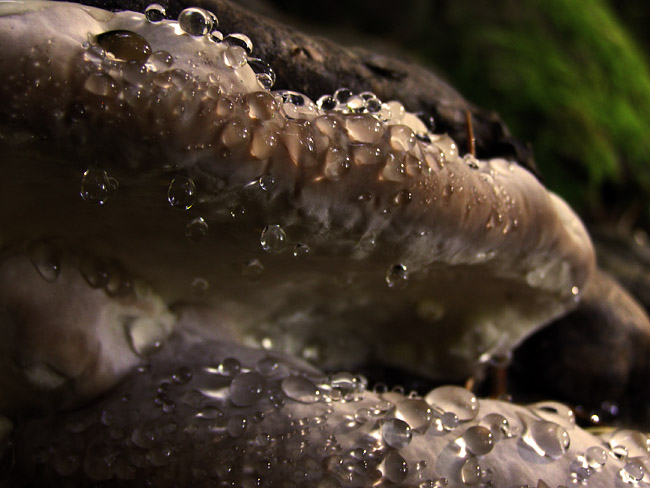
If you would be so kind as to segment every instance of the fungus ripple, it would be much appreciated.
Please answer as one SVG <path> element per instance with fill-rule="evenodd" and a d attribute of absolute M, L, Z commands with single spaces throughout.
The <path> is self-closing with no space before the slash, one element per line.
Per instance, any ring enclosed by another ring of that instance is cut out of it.
<path fill-rule="evenodd" d="M 162 20 L 160 13 L 112 12 L 59 2 L 15 1 L 0 3 L 0 46 L 0 68 L 3 109 L 0 113 L 2 259 L 0 266 L 3 348 L 0 407 L 18 423 L 5 448 L 5 458 L 15 456 L 12 476 L 31 478 L 28 483 L 81 486 L 103 481 L 121 486 L 234 483 L 243 486 L 370 486 L 468 486 L 503 481 L 551 486 L 592 477 L 618 483 L 644 481 L 644 460 L 597 456 L 604 443 L 571 424 L 560 408 L 521 407 L 477 399 L 460 389 L 436 390 L 423 398 L 367 391 L 365 379 L 346 374 L 324 376 L 320 369 L 355 369 L 370 357 L 438 379 L 461 379 L 495 355 L 506 354 L 535 329 L 576 306 L 594 268 L 593 248 L 580 221 L 564 202 L 513 161 L 462 156 L 449 136 L 434 133 L 398 103 L 340 90 L 315 102 L 295 91 L 269 91 L 271 72 L 251 56 L 251 43 L 245 35 L 218 33 L 216 15 L 198 8 L 183 11 L 178 21 Z M 133 366 L 140 367 L 117 390 L 90 407 L 26 422 L 15 412 L 79 406 L 118 383 Z M 291 357 L 299 356 L 318 365 L 318 370 Z"/>

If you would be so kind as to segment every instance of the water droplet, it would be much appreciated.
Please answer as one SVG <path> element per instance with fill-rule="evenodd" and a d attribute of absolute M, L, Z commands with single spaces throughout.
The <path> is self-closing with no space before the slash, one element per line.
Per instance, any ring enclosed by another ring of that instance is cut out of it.
<path fill-rule="evenodd" d="M 395 450 L 389 450 L 384 460 L 384 476 L 390 481 L 394 483 L 401 483 L 408 477 L 408 462 Z"/>
<path fill-rule="evenodd" d="M 481 469 L 480 465 L 478 461 L 474 456 L 469 456 L 463 463 L 461 467 L 460 474 L 461 481 L 467 486 L 475 485 L 479 483 L 481 478 Z"/>
<path fill-rule="evenodd" d="M 144 13 L 147 20 L 152 23 L 158 23 L 163 21 L 166 17 L 166 10 L 159 4 L 154 3 L 149 5 L 145 10 Z"/>
<path fill-rule="evenodd" d="M 345 126 L 351 141 L 359 143 L 375 144 L 380 140 L 384 132 L 384 125 L 374 117 L 370 115 L 353 115 L 345 118 Z"/>
<path fill-rule="evenodd" d="M 227 430 L 230 436 L 234 438 L 241 437 L 245 433 L 247 426 L 247 420 L 245 416 L 239 415 L 233 415 L 228 419 L 227 426 Z"/>
<path fill-rule="evenodd" d="M 626 457 L 633 457 L 648 456 L 650 452 L 650 439 L 644 434 L 637 431 L 626 429 L 619 429 L 613 433 L 609 441 L 610 448 L 616 452 L 623 452 Z"/>
<path fill-rule="evenodd" d="M 397 403 L 395 413 L 395 415 L 403 420 L 415 431 L 421 433 L 425 432 L 429 427 L 433 419 L 433 412 L 430 406 L 422 399 L 407 399 Z"/>
<path fill-rule="evenodd" d="M 608 457 L 606 450 L 599 446 L 592 446 L 585 451 L 585 461 L 589 467 L 594 468 L 599 468 L 605 465 Z"/>
<path fill-rule="evenodd" d="M 326 178 L 333 181 L 338 181 L 350 172 L 351 166 L 350 158 L 347 152 L 343 149 L 335 147 L 329 147 L 325 154 L 323 171 Z"/>
<path fill-rule="evenodd" d="M 385 421 L 382 425 L 382 436 L 387 445 L 398 450 L 408 446 L 412 438 L 412 430 L 408 423 L 402 420 L 396 418 L 392 418 Z"/>
<path fill-rule="evenodd" d="M 109 177 L 106 171 L 98 169 L 89 169 L 84 172 L 81 183 L 80 194 L 81 198 L 86 202 L 100 205 L 104 204 L 113 193 L 117 190 L 118 184 L 116 179 Z"/>
<path fill-rule="evenodd" d="M 510 436 L 510 426 L 508 421 L 502 414 L 491 413 L 482 418 L 479 424 L 480 425 L 489 429 L 493 436 L 494 441 L 497 442 L 502 439 Z"/>
<path fill-rule="evenodd" d="M 307 244 L 297 243 L 293 248 L 293 253 L 292 251 L 293 256 L 297 258 L 301 258 L 306 256 L 309 254 L 310 250 L 309 246 Z"/>
<path fill-rule="evenodd" d="M 99 34 L 96 38 L 98 45 L 102 47 L 105 51 L 118 61 L 134 61 L 141 64 L 146 62 L 152 52 L 148 41 L 140 35 L 134 32 L 126 30 L 115 30 Z"/>
<path fill-rule="evenodd" d="M 219 372 L 224 375 L 233 377 L 239 374 L 241 370 L 241 364 L 239 360 L 235 358 L 230 357 L 224 359 L 219 366 Z"/>
<path fill-rule="evenodd" d="M 204 405 L 196 414 L 196 418 L 201 418 L 207 420 L 215 420 L 223 417 L 223 412 L 217 407 L 213 405 Z"/>
<path fill-rule="evenodd" d="M 340 88 L 334 92 L 333 97 L 338 103 L 343 104 L 347 103 L 347 102 L 352 95 L 352 91 L 346 88 Z"/>
<path fill-rule="evenodd" d="M 222 51 L 222 55 L 223 61 L 226 66 L 235 69 L 243 67 L 247 62 L 247 56 L 246 51 L 243 47 L 236 45 L 231 45 Z"/>
<path fill-rule="evenodd" d="M 303 376 L 292 375 L 287 377 L 282 380 L 281 385 L 282 390 L 286 396 L 296 401 L 303 403 L 314 403 L 320 400 L 321 394 L 319 388 L 309 379 Z"/>
<path fill-rule="evenodd" d="M 408 283 L 409 276 L 408 271 L 406 266 L 402 264 L 397 264 L 389 267 L 389 268 L 386 274 L 385 280 L 389 288 L 396 290 L 401 290 L 405 289 Z"/>
<path fill-rule="evenodd" d="M 261 234 L 260 239 L 260 243 L 263 249 L 268 252 L 280 253 L 284 250 L 287 244 L 287 238 L 285 232 L 280 225 L 272 224 L 274 225 L 267 225 Z"/>
<path fill-rule="evenodd" d="M 178 176 L 173 178 L 168 188 L 167 198 L 171 206 L 180 210 L 188 210 L 193 206 L 196 200 L 196 187 L 194 182 L 191 178 L 184 176 Z"/>
<path fill-rule="evenodd" d="M 155 51 L 150 57 L 148 61 L 154 71 L 163 71 L 172 67 L 174 63 L 174 58 L 169 52 L 165 51 Z"/>
<path fill-rule="evenodd" d="M 425 401 L 431 405 L 440 409 L 445 412 L 451 412 L 455 413 L 460 421 L 466 421 L 474 419 L 477 415 L 479 410 L 479 404 L 475 395 L 470 391 L 457 386 L 441 386 L 428 393 L 425 397 Z"/>
<path fill-rule="evenodd" d="M 177 384 L 186 384 L 190 382 L 193 376 L 192 371 L 189 367 L 185 366 L 180 366 L 174 373 L 172 376 L 172 381 Z"/>
<path fill-rule="evenodd" d="M 330 95 L 322 95 L 316 102 L 317 107 L 322 110 L 330 111 L 335 109 L 337 105 L 337 100 Z"/>
<path fill-rule="evenodd" d="M 457 414 L 453 412 L 445 412 L 440 418 L 440 425 L 444 431 L 452 431 L 457 427 L 459 423 L 459 419 Z"/>
<path fill-rule="evenodd" d="M 558 459 L 565 453 L 569 446 L 570 442 L 569 436 L 565 429 L 556 423 L 543 420 L 531 420 L 527 423 L 526 430 L 522 436 L 523 441 L 535 451 L 538 455 L 551 457 L 553 459 Z"/>
<path fill-rule="evenodd" d="M 251 279 L 259 278 L 265 268 L 259 259 L 251 259 L 244 264 L 242 271 L 242 275 Z"/>
<path fill-rule="evenodd" d="M 93 73 L 89 75 L 84 84 L 84 88 L 89 91 L 89 92 L 102 97 L 110 97 L 116 95 L 117 87 L 115 82 L 111 76 L 105 73 L 100 72 L 98 73 Z"/>
<path fill-rule="evenodd" d="M 245 50 L 247 55 L 252 54 L 253 48 L 253 44 L 249 37 L 244 34 L 240 33 L 233 33 L 228 35 L 224 38 L 224 42 L 229 45 L 234 46 L 240 46 Z"/>
<path fill-rule="evenodd" d="M 625 483 L 637 485 L 644 477 L 645 475 L 645 469 L 643 463 L 638 459 L 632 459 L 625 464 L 623 468 L 619 471 L 619 475 Z"/>
<path fill-rule="evenodd" d="M 187 224 L 185 232 L 186 237 L 193 243 L 197 244 L 205 240 L 207 236 L 209 228 L 208 225 L 202 217 L 198 217 L 193 219 Z"/>
<path fill-rule="evenodd" d="M 213 22 L 212 18 L 208 13 L 208 12 L 200 8 L 192 7 L 182 10 L 178 17 L 179 26 L 182 31 L 193 36 L 203 36 L 208 34 L 213 28 Z"/>
<path fill-rule="evenodd" d="M 410 191 L 406 190 L 401 190 L 392 196 L 392 202 L 394 206 L 403 206 L 409 204 L 412 200 L 412 195 Z"/>
<path fill-rule="evenodd" d="M 407 126 L 398 124 L 390 127 L 390 144 L 393 149 L 397 151 L 409 151 L 414 147 L 416 140 L 414 132 Z"/>
<path fill-rule="evenodd" d="M 271 376 L 279 370 L 279 364 L 277 360 L 271 357 L 265 357 L 258 361 L 256 365 L 256 370 L 261 374 L 265 376 Z"/>
<path fill-rule="evenodd" d="M 256 78 L 262 87 L 267 90 L 271 89 L 275 83 L 276 79 L 276 75 L 274 71 L 269 64 L 262 60 L 258 58 L 252 58 L 248 57 L 248 64 L 251 68 L 256 74 Z"/>
<path fill-rule="evenodd" d="M 60 252 L 50 243 L 43 241 L 37 241 L 28 245 L 27 252 L 30 260 L 38 272 L 46 281 L 51 283 L 56 281 L 60 273 L 61 267 L 61 261 Z"/>
<path fill-rule="evenodd" d="M 144 356 L 152 354 L 159 350 L 165 335 L 163 328 L 158 325 L 154 320 L 145 318 L 132 318 L 124 324 L 125 333 L 132 350 L 139 356 Z"/>
<path fill-rule="evenodd" d="M 266 384 L 265 378 L 257 372 L 249 372 L 240 374 L 233 379 L 230 385 L 230 399 L 233 404 L 241 407 L 254 405 L 262 398 Z"/>
<path fill-rule="evenodd" d="M 542 419 L 555 422 L 567 428 L 572 428 L 575 424 L 575 415 L 572 409 L 571 409 L 565 405 L 558 402 L 548 401 L 534 403 L 528 407 L 530 409 Z"/>
<path fill-rule="evenodd" d="M 465 432 L 462 437 L 463 441 L 470 452 L 476 456 L 481 456 L 490 452 L 494 446 L 494 439 L 492 433 L 488 428 L 481 426 L 470 426 Z"/>

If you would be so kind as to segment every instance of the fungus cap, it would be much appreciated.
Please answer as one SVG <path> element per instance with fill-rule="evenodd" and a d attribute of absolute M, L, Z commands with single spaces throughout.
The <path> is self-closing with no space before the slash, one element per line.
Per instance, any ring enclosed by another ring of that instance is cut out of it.
<path fill-rule="evenodd" d="M 459 378 L 472 373 L 481 362 L 508 352 L 536 328 L 574 307 L 594 268 L 594 254 L 586 230 L 567 205 L 515 162 L 461 157 L 455 143 L 445 135 L 428 133 L 425 126 L 397 102 L 383 103 L 379 112 L 358 111 L 340 99 L 335 110 L 326 110 L 299 93 L 266 91 L 235 45 L 209 35 L 191 36 L 171 20 L 153 24 L 136 12 L 111 13 L 78 5 L 32 1 L 3 3 L 0 12 L 0 44 L 14 47 L 0 54 L 1 95 L 6 107 L 0 116 L 3 177 L 0 185 L 4 256 L 14 255 L 36 240 L 56 239 L 69 254 L 111 260 L 151 287 L 175 310 L 203 310 L 193 325 L 208 335 L 233 337 L 246 344 L 269 347 L 312 359 L 325 368 L 359 366 L 368 356 L 438 378 Z"/>

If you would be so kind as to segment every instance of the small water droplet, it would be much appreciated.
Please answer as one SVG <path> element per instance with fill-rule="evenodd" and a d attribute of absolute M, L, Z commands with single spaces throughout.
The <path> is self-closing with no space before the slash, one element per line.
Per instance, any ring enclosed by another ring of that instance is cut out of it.
<path fill-rule="evenodd" d="M 268 252 L 279 253 L 283 251 L 287 244 L 287 238 L 285 232 L 280 225 L 272 224 L 265 227 L 260 237 L 260 243 L 263 249 Z"/>
<path fill-rule="evenodd" d="M 252 54 L 253 48 L 253 44 L 249 37 L 244 34 L 240 33 L 233 33 L 226 36 L 223 42 L 229 45 L 234 46 L 240 46 L 245 50 L 247 55 Z"/>
<path fill-rule="evenodd" d="M 196 187 L 194 182 L 191 178 L 184 176 L 178 176 L 173 178 L 168 188 L 167 197 L 168 201 L 172 207 L 181 210 L 188 210 L 193 206 L 196 200 Z"/>
<path fill-rule="evenodd" d="M 98 169 L 89 169 L 84 172 L 81 182 L 80 195 L 85 202 L 93 204 L 103 205 L 108 199 L 117 190 L 118 184 L 116 179 L 109 177 L 106 171 Z"/>
<path fill-rule="evenodd" d="M 527 428 L 522 437 L 523 441 L 535 451 L 539 456 L 547 456 L 553 459 L 558 459 L 565 453 L 569 446 L 570 442 L 569 436 L 565 429 L 556 423 L 543 420 L 530 420 L 527 424 Z"/>
<path fill-rule="evenodd" d="M 389 288 L 396 290 L 401 290 L 405 289 L 408 283 L 409 276 L 408 271 L 406 266 L 402 264 L 396 264 L 391 266 L 390 266 L 386 274 L 385 280 Z"/>
<path fill-rule="evenodd" d="M 208 13 L 208 12 L 200 8 L 192 7 L 182 10 L 178 17 L 178 24 L 182 31 L 193 36 L 203 36 L 208 34 L 213 28 L 213 22 L 212 18 Z"/>
<path fill-rule="evenodd" d="M 219 366 L 219 372 L 224 375 L 233 377 L 239 374 L 241 370 L 241 364 L 239 360 L 232 357 L 228 357 L 221 362 Z"/>
<path fill-rule="evenodd" d="M 481 419 L 479 425 L 483 426 L 489 429 L 493 436 L 494 441 L 497 442 L 502 439 L 510 436 L 510 426 L 508 420 L 504 416 L 500 414 L 493 413 L 487 415 Z"/>
<path fill-rule="evenodd" d="M 481 426 L 470 426 L 465 432 L 462 437 L 463 441 L 470 452 L 476 456 L 481 456 L 490 452 L 494 446 L 494 439 L 492 433 L 488 428 Z"/>
<path fill-rule="evenodd" d="M 408 477 L 408 462 L 395 450 L 391 449 L 386 455 L 384 462 L 384 476 L 390 481 L 394 483 L 401 483 Z"/>
<path fill-rule="evenodd" d="M 246 418 L 242 415 L 233 415 L 228 419 L 227 426 L 227 430 L 230 436 L 234 438 L 241 437 L 245 433 L 248 423 Z"/>
<path fill-rule="evenodd" d="M 271 357 L 265 357 L 258 361 L 256 365 L 256 370 L 261 374 L 265 376 L 271 376 L 279 370 L 279 364 L 277 360 Z"/>
<path fill-rule="evenodd" d="M 172 382 L 179 384 L 185 384 L 189 383 L 192 379 L 193 375 L 192 371 L 189 367 L 185 366 L 181 366 L 172 374 Z"/>
<path fill-rule="evenodd" d="M 586 450 L 585 455 L 585 460 L 588 466 L 592 468 L 598 468 L 602 467 L 606 463 L 608 456 L 606 450 L 599 446 L 592 446 Z"/>
<path fill-rule="evenodd" d="M 166 17 L 166 10 L 160 4 L 154 3 L 147 6 L 144 12 L 146 18 L 149 22 L 154 23 L 158 23 L 163 21 Z"/>
<path fill-rule="evenodd" d="M 297 258 L 302 258 L 308 255 L 310 251 L 310 247 L 306 244 L 298 243 L 293 247 L 292 255 Z"/>
<path fill-rule="evenodd" d="M 130 61 L 134 61 L 141 64 L 146 62 L 152 52 L 151 48 L 147 40 L 137 33 L 127 30 L 114 30 L 100 34 L 96 37 L 97 43 L 109 54 L 116 60 L 125 62 Z"/>
<path fill-rule="evenodd" d="M 92 93 L 101 97 L 110 97 L 116 95 L 117 87 L 115 82 L 111 76 L 105 73 L 99 72 L 101 73 L 93 73 L 89 75 L 84 84 L 84 88 L 91 93 Z"/>
<path fill-rule="evenodd" d="M 337 104 L 337 100 L 330 95 L 322 95 L 316 102 L 317 107 L 322 110 L 328 111 L 336 109 Z"/>
<path fill-rule="evenodd" d="M 251 259 L 244 264 L 242 271 L 242 275 L 251 279 L 259 278 L 265 268 L 259 259 Z"/>
<path fill-rule="evenodd" d="M 174 58 L 169 52 L 165 51 L 155 51 L 150 57 L 147 64 L 150 64 L 154 71 L 163 71 L 172 67 L 174 63 Z"/>
<path fill-rule="evenodd" d="M 38 241 L 30 244 L 27 248 L 28 256 L 38 272 L 46 281 L 52 283 L 56 281 L 60 273 L 61 267 L 61 263 L 60 252 L 50 243 L 43 241 Z"/>
<path fill-rule="evenodd" d="M 445 412 L 440 418 L 440 424 L 443 430 L 448 431 L 452 431 L 457 427 L 459 423 L 459 419 L 457 414 L 453 412 Z"/>
<path fill-rule="evenodd" d="M 352 91 L 346 88 L 339 88 L 334 92 L 333 97 L 338 103 L 343 104 L 347 103 L 347 102 L 352 95 Z"/>
<path fill-rule="evenodd" d="M 637 485 L 644 478 L 645 474 L 645 469 L 643 463 L 638 459 L 630 459 L 619 472 L 620 476 L 625 483 Z"/>
<path fill-rule="evenodd" d="M 222 51 L 222 57 L 224 64 L 228 67 L 235 69 L 243 67 L 247 62 L 247 56 L 246 51 L 243 47 L 236 45 L 231 45 Z"/>
<path fill-rule="evenodd" d="M 382 438 L 387 445 L 398 450 L 408 446 L 412 438 L 412 430 L 408 423 L 402 420 L 396 418 L 392 418 L 385 421 L 382 425 L 381 432 L 382 430 Z"/>
<path fill-rule="evenodd" d="M 256 74 L 256 77 L 261 86 L 266 90 L 270 90 L 275 83 L 276 79 L 276 75 L 274 71 L 269 64 L 262 60 L 258 58 L 252 58 L 248 57 L 248 64 L 251 68 Z"/>
<path fill-rule="evenodd" d="M 462 481 L 464 485 L 469 486 L 475 485 L 479 483 L 481 478 L 481 469 L 480 465 L 478 461 L 474 456 L 469 456 L 463 463 L 461 467 L 460 476 Z"/>
<path fill-rule="evenodd" d="M 457 386 L 441 386 L 428 393 L 425 397 L 425 401 L 431 405 L 440 409 L 445 412 L 451 412 L 455 413 L 460 421 L 466 421 L 474 419 L 477 415 L 479 410 L 479 404 L 475 395 L 470 391 Z"/>
<path fill-rule="evenodd" d="M 187 224 L 185 234 L 188 239 L 193 243 L 199 243 L 205 240 L 207 236 L 209 228 L 208 225 L 202 217 L 198 217 L 193 219 Z"/>
<path fill-rule="evenodd" d="M 247 372 L 239 375 L 234 378 L 230 385 L 230 400 L 235 405 L 241 407 L 254 405 L 262 398 L 266 384 L 266 379 L 258 373 L 254 372 Z"/>
<path fill-rule="evenodd" d="M 314 403 L 320 400 L 321 394 L 319 388 L 309 379 L 303 376 L 292 375 L 287 377 L 282 380 L 281 385 L 282 390 L 286 396 L 296 401 L 303 403 Z"/>

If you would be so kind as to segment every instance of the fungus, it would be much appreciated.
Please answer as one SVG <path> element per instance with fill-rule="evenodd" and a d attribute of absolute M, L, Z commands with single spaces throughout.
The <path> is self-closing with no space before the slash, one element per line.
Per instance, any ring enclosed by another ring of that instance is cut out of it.
<path fill-rule="evenodd" d="M 298 92 L 268 90 L 271 71 L 253 72 L 250 41 L 242 34 L 223 37 L 213 14 L 197 8 L 183 11 L 178 22 L 160 19 L 159 13 L 110 12 L 69 4 L 32 1 L 1 4 L 0 44 L 14 47 L 0 54 L 3 108 L 0 118 L 3 176 L 1 296 L 5 348 L 0 395 L 4 412 L 27 407 L 77 405 L 113 385 L 134 365 L 161 348 L 126 386 L 127 393 L 102 400 L 107 417 L 95 418 L 96 408 L 67 413 L 61 425 L 71 439 L 47 419 L 24 426 L 17 453 L 47 440 L 21 467 L 38 464 L 37 476 L 70 476 L 71 484 L 94 480 L 149 480 L 163 487 L 172 478 L 253 482 L 269 453 L 288 463 L 298 453 L 312 460 L 295 484 L 352 485 L 386 480 L 395 484 L 416 481 L 406 470 L 408 456 L 438 459 L 418 481 L 434 484 L 433 475 L 469 485 L 486 480 L 479 457 L 490 454 L 487 427 L 455 413 L 458 391 L 430 394 L 431 416 L 423 399 L 393 422 L 394 407 L 409 399 L 365 391 L 363 380 L 343 375 L 324 380 L 321 372 L 288 357 L 300 356 L 328 369 L 354 369 L 370 357 L 433 377 L 452 379 L 471 374 L 481 363 L 508 352 L 533 330 L 574 307 L 594 268 L 594 253 L 582 224 L 564 202 L 513 161 L 463 156 L 450 137 L 434 133 L 399 104 L 342 90 L 313 102 Z M 551 479 L 571 477 L 567 428 L 537 413 L 515 407 L 481 401 L 482 413 L 507 412 L 521 430 L 510 438 L 508 457 L 521 448 L 530 462 L 563 461 Z M 206 458 L 182 469 L 191 438 L 206 445 Z M 597 440 L 571 426 L 578 450 Z M 375 449 L 368 473 L 353 474 L 369 449 Z M 348 467 L 339 450 L 367 450 Z M 147 420 L 139 409 L 151 400 L 162 409 Z M 607 479 L 624 467 L 613 461 L 602 472 Z M 283 479 L 287 465 L 269 473 L 268 480 Z M 240 471 L 224 472 L 231 456 Z M 213 457 L 221 459 L 212 472 L 204 473 Z M 438 447 L 455 459 L 446 465 Z M 266 435 L 280 440 L 267 450 Z M 321 431 L 342 439 L 328 443 Z M 416 429 L 425 409 L 422 437 Z M 440 429 L 430 429 L 437 413 Z M 315 402 L 324 410 L 315 416 Z"/>

